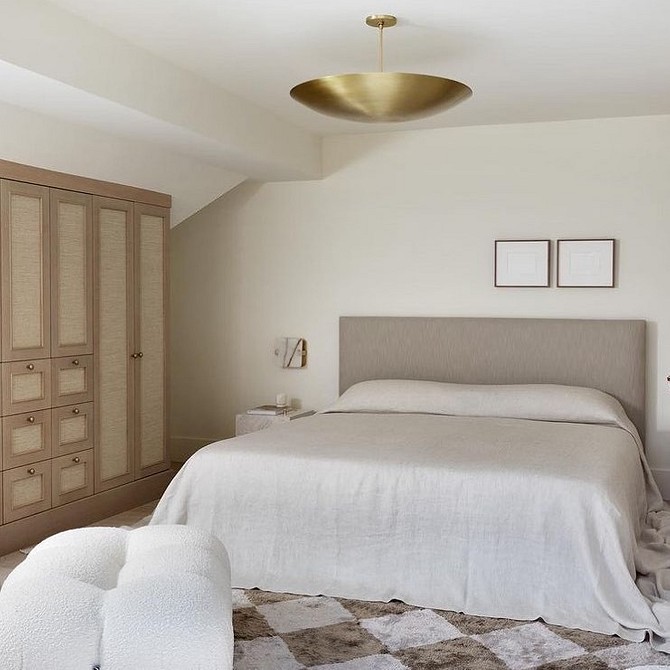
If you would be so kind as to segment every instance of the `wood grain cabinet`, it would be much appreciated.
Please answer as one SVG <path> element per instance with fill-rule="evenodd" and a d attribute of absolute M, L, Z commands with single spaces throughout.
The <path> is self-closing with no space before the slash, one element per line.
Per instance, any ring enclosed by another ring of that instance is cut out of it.
<path fill-rule="evenodd" d="M 92 197 L 85 194 L 52 189 L 50 193 L 51 281 L 51 357 L 80 356 L 93 353 L 93 256 L 92 233 Z"/>
<path fill-rule="evenodd" d="M 3 469 L 9 469 L 48 459 L 52 457 L 52 444 L 51 437 L 52 427 L 51 410 L 44 410 L 36 412 L 10 416 L 2 418 L 2 429 Z"/>
<path fill-rule="evenodd" d="M 56 458 L 51 461 L 52 467 L 52 506 L 56 507 L 92 495 L 94 491 L 94 462 L 93 449 Z"/>
<path fill-rule="evenodd" d="M 169 211 L 170 196 L 139 189 L 0 161 L 0 524 L 12 524 L 0 531 L 0 549 L 12 551 L 28 539 L 71 523 L 81 509 L 91 516 L 121 500 L 136 502 L 146 495 L 144 502 L 156 497 L 170 479 L 167 451 L 166 342 Z"/>
<path fill-rule="evenodd" d="M 94 206 L 94 251 L 96 259 L 94 313 L 95 350 L 94 363 L 97 372 L 95 382 L 95 440 L 97 449 L 96 474 L 96 490 L 100 491 L 130 482 L 134 479 L 134 440 L 132 420 L 133 406 L 134 362 L 132 358 L 134 347 L 133 221 L 133 204 L 128 202 L 106 199 L 96 199 Z"/>
<path fill-rule="evenodd" d="M 97 199 L 94 204 L 94 252 L 96 261 L 94 310 L 95 354 L 95 393 L 96 491 L 101 491 L 168 469 L 166 446 L 166 336 L 165 325 L 167 313 L 167 234 L 169 226 L 169 213 L 166 209 L 107 199 Z"/>
<path fill-rule="evenodd" d="M 51 375 L 52 385 L 52 406 L 57 407 L 77 403 L 89 402 L 93 400 L 94 386 L 93 355 L 75 356 L 51 359 L 52 365 Z"/>
<path fill-rule="evenodd" d="M 51 361 L 47 359 L 2 363 L 2 415 L 11 415 L 21 413 L 39 411 L 51 407 Z"/>
<path fill-rule="evenodd" d="M 2 361 L 8 361 L 50 357 L 50 314 L 49 189 L 31 184 L 2 180 L 0 187 L 2 282 Z"/>
<path fill-rule="evenodd" d="M 51 484 L 52 470 L 51 460 L 41 462 L 4 471 L 3 476 L 3 523 L 9 523 L 30 515 L 45 511 L 51 507 Z"/>
<path fill-rule="evenodd" d="M 77 405 L 55 408 L 51 411 L 52 423 L 52 452 L 54 457 L 65 455 L 94 447 L 93 435 L 94 431 L 94 403 L 86 403 Z"/>
<path fill-rule="evenodd" d="M 135 205 L 135 265 L 136 283 L 134 334 L 136 355 L 135 362 L 135 471 L 136 477 L 143 477 L 166 469 L 169 464 L 167 453 L 167 359 L 166 350 L 167 294 L 167 236 L 169 228 L 169 214 L 167 210 L 145 205 Z"/>

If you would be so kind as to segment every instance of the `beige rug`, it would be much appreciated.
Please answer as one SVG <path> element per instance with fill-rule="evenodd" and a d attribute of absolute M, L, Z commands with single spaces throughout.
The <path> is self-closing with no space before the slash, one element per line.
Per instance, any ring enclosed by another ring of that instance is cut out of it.
<path fill-rule="evenodd" d="M 670 656 L 652 650 L 647 643 L 631 643 L 618 638 L 548 625 L 539 621 L 529 622 L 479 617 L 450 612 L 411 607 L 399 602 L 372 603 L 325 597 L 309 597 L 252 590 L 235 590 L 234 594 L 235 670 L 439 670 L 596 670 L 670 667 Z"/>

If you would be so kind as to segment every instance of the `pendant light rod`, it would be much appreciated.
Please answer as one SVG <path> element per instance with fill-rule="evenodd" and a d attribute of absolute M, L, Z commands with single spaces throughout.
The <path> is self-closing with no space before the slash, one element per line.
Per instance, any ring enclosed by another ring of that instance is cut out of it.
<path fill-rule="evenodd" d="M 384 63 L 383 40 L 383 31 L 384 27 L 383 22 L 380 21 L 378 25 L 379 27 L 379 47 L 378 52 L 379 68 L 379 72 L 384 72 Z"/>
<path fill-rule="evenodd" d="M 384 71 L 384 59 L 383 36 L 384 28 L 389 28 L 395 26 L 397 23 L 397 18 L 391 15 L 379 14 L 366 17 L 366 24 L 371 27 L 377 28 L 379 37 L 378 42 L 378 68 L 380 73 Z"/>

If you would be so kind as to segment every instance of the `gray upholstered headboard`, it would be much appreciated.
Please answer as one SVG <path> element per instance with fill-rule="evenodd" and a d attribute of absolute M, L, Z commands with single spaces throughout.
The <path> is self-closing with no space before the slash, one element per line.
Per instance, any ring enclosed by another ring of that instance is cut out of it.
<path fill-rule="evenodd" d="M 340 317 L 340 393 L 359 381 L 384 378 L 413 379 L 479 384 L 551 383 L 598 388 L 614 396 L 619 400 L 643 437 L 645 428 L 645 392 L 646 322 L 641 320 L 610 320 L 414 317 Z"/>

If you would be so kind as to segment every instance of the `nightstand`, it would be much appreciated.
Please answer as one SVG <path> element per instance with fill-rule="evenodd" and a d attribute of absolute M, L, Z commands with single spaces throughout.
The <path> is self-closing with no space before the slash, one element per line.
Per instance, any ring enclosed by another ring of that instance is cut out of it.
<path fill-rule="evenodd" d="M 315 414 L 314 410 L 295 409 L 285 414 L 277 415 L 266 415 L 248 414 L 244 413 L 236 415 L 235 430 L 235 435 L 239 436 L 285 423 L 301 418 Z"/>

